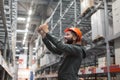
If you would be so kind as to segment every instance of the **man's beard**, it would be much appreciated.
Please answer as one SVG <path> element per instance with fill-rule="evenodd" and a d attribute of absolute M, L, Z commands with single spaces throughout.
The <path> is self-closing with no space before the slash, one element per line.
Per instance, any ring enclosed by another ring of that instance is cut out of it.
<path fill-rule="evenodd" d="M 71 38 L 69 39 L 65 39 L 65 43 L 68 44 L 72 44 L 73 43 L 73 39 Z"/>

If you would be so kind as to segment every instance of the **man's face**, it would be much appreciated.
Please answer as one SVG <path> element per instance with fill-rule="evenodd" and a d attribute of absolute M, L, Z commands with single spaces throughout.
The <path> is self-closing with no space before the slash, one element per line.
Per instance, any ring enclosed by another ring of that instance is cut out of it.
<path fill-rule="evenodd" d="M 72 31 L 67 31 L 64 36 L 64 42 L 68 44 L 72 44 L 74 41 L 74 37 L 72 33 L 70 32 Z"/>

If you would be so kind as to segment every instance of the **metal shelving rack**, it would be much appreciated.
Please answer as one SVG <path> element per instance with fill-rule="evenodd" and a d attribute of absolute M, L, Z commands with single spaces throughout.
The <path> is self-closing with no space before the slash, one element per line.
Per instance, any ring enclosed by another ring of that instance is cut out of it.
<path fill-rule="evenodd" d="M 15 42 L 13 41 L 12 41 L 12 37 L 13 33 L 11 33 L 15 31 L 12 29 L 16 26 L 12 26 L 13 24 L 17 24 L 17 22 L 13 23 L 13 22 L 18 20 L 16 20 L 17 18 L 17 13 L 16 15 L 17 7 L 15 6 L 13 8 L 13 4 L 14 6 L 15 4 L 15 0 L 0 0 L 0 71 L 3 73 L 0 73 L 0 79 L 3 80 L 12 80 L 13 78 L 13 73 L 12 69 L 14 64 L 13 60 L 14 56 L 12 55 L 14 55 L 12 49 L 13 45 L 12 47 L 12 42 Z M 14 18 L 16 19 L 13 19 Z"/>
<path fill-rule="evenodd" d="M 92 8 L 83 16 L 80 15 L 80 1 L 78 0 L 59 0 L 58 4 L 54 10 L 53 14 L 45 21 L 48 22 L 49 22 L 50 28 L 51 33 L 55 35 L 60 38 L 62 38 L 63 32 L 63 30 L 67 27 L 75 26 L 80 27 L 83 33 L 83 39 L 87 45 L 85 45 L 88 55 L 87 53 L 87 58 L 83 60 L 82 65 L 82 70 L 80 70 L 79 75 L 79 76 L 84 78 L 87 79 L 91 78 L 93 79 L 97 79 L 97 77 L 101 77 L 103 76 L 110 80 L 115 79 L 112 77 L 115 77 L 117 73 L 120 73 L 120 65 L 116 65 L 112 66 L 110 64 L 110 55 L 112 55 L 114 54 L 110 52 L 115 49 L 113 49 L 113 44 L 111 44 L 111 41 L 113 41 L 117 38 L 120 37 L 120 35 L 118 34 L 111 37 L 108 36 L 108 16 L 108 10 L 112 8 L 111 7 L 108 3 L 112 1 L 107 2 L 106 0 L 100 1 L 102 0 L 95 0 L 96 2 L 95 6 Z M 91 15 L 95 13 L 100 8 L 104 9 L 105 13 L 105 27 L 106 37 L 103 39 L 98 40 L 94 42 L 91 39 L 91 33 L 92 35 L 91 28 L 91 21 L 90 19 Z M 42 80 L 49 78 L 53 78 L 57 77 L 57 74 L 54 74 L 57 72 L 58 68 L 57 69 L 59 63 L 54 63 L 56 64 L 49 64 L 41 68 L 36 70 L 36 80 Z M 94 68 L 90 68 L 89 73 L 86 73 L 85 67 L 88 66 L 97 66 L 97 60 L 99 55 L 106 55 L 107 59 L 107 66 L 99 68 L 100 67 Z M 108 4 L 110 7 L 111 8 L 108 8 Z M 106 53 L 108 54 L 103 54 Z"/>

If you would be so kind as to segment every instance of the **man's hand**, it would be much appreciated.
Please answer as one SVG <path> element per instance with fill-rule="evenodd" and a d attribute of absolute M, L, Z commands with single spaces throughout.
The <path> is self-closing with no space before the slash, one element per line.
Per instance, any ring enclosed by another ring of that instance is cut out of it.
<path fill-rule="evenodd" d="M 46 35 L 46 34 L 43 30 L 39 30 L 38 28 L 38 31 L 42 37 L 43 39 Z"/>
<path fill-rule="evenodd" d="M 45 31 L 43 32 L 48 33 L 49 32 L 48 25 L 49 24 L 45 23 L 41 25 L 40 25 L 39 29 Z"/>
<path fill-rule="evenodd" d="M 40 25 L 38 29 L 38 31 L 41 35 L 43 39 L 46 35 L 46 33 L 48 33 L 49 32 L 48 27 L 48 26 L 45 22 L 45 24 Z"/>

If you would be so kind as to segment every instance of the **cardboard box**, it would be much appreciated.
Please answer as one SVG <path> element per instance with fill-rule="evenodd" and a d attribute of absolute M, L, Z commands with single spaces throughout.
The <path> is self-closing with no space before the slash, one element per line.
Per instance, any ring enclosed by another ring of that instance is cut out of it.
<path fill-rule="evenodd" d="M 103 67 L 107 66 L 107 58 L 105 57 L 101 57 L 99 58 L 98 59 L 98 67 Z M 114 62 L 115 58 L 114 57 L 110 57 L 110 64 L 113 65 L 115 61 Z"/>

